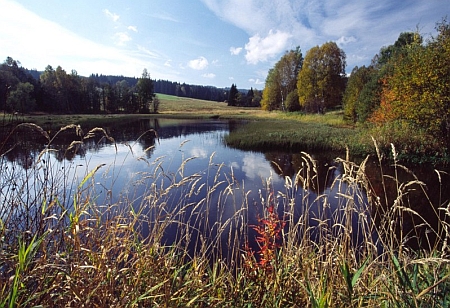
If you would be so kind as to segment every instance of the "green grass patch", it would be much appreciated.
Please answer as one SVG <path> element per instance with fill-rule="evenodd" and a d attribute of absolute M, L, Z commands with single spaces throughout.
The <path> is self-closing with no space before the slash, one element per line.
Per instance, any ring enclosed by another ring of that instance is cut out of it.
<path fill-rule="evenodd" d="M 322 150 L 345 151 L 346 147 L 346 141 L 350 135 L 354 132 L 353 129 L 338 127 L 321 123 L 315 123 L 312 121 L 307 122 L 296 120 L 288 120 L 262 119 L 255 121 L 251 121 L 247 124 L 231 132 L 226 138 L 226 142 L 231 146 L 242 149 L 277 150 L 290 150 L 295 151 Z"/>

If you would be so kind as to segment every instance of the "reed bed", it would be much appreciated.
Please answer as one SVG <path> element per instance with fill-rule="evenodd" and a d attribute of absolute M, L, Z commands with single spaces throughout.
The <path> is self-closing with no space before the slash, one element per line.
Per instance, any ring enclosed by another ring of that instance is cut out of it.
<path fill-rule="evenodd" d="M 62 152 L 77 151 L 89 140 L 114 142 L 103 129 L 97 128 L 85 134 L 76 126 L 66 126 L 52 137 L 36 125 L 22 124 L 11 132 L 8 138 L 22 130 L 33 132 L 46 140 L 47 147 L 23 167 L 6 163 L 6 156 L 12 148 L 4 141 L 0 147 L 0 306 L 105 307 L 396 307 L 448 307 L 450 299 L 449 200 L 426 205 L 436 216 L 436 223 L 431 223 L 415 211 L 408 196 L 411 189 L 426 191 L 419 179 L 401 184 L 396 177 L 386 177 L 380 167 L 384 190 L 376 193 L 365 173 L 367 159 L 358 165 L 347 158 L 338 158 L 340 175 L 324 193 L 314 194 L 320 182 L 315 161 L 307 153 L 303 153 L 303 165 L 294 178 L 286 178 L 284 191 L 274 191 L 271 178 L 262 179 L 258 200 L 250 204 L 245 186 L 234 179 L 233 170 L 215 161 L 212 155 L 205 169 L 189 175 L 185 170 L 193 158 L 185 158 L 176 172 L 167 173 L 162 166 L 163 157 L 150 160 L 145 157 L 135 157 L 131 146 L 129 155 L 147 164 L 148 168 L 136 174 L 117 200 L 112 199 L 113 187 L 102 187 L 102 195 L 97 184 L 99 177 L 112 177 L 117 166 L 98 165 L 83 171 L 81 182 L 53 159 L 52 140 L 65 130 L 73 130 L 78 137 Z M 413 250 L 408 243 L 411 238 L 425 239 L 427 244 Z M 406 217 L 413 217 L 414 226 L 406 231 L 403 227 Z M 406 168 L 396 163 L 396 154 L 392 146 L 395 168 Z M 393 198 L 389 187 L 397 187 Z"/>

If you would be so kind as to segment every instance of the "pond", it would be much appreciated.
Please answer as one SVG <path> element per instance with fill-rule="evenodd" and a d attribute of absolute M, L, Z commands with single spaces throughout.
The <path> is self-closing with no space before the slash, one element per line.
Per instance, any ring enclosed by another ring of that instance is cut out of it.
<path fill-rule="evenodd" d="M 168 222 L 159 239 L 167 245 L 182 240 L 190 250 L 217 250 L 232 260 L 237 251 L 228 249 L 232 245 L 242 247 L 244 241 L 255 237 L 255 229 L 248 226 L 256 226 L 272 207 L 276 209 L 281 219 L 291 215 L 288 221 L 293 225 L 306 213 L 311 226 L 325 223 L 330 226 L 339 223 L 350 198 L 355 206 L 351 215 L 355 216 L 352 237 L 356 245 L 362 233 L 375 236 L 371 226 L 361 226 L 358 216 L 365 215 L 365 221 L 373 220 L 382 224 L 383 215 L 389 215 L 389 206 L 398 195 L 399 184 L 386 175 L 395 175 L 402 182 L 415 180 L 410 171 L 379 164 L 376 159 L 369 160 L 365 165 L 371 191 L 386 201 L 379 203 L 383 209 L 371 207 L 361 183 L 343 181 L 344 165 L 336 161 L 336 154 L 320 153 L 291 153 L 282 149 L 276 152 L 261 153 L 230 148 L 224 142 L 225 136 L 244 123 L 217 119 L 195 120 L 154 118 L 104 125 L 87 139 L 77 135 L 74 127 L 56 135 L 47 148 L 43 133 L 33 134 L 26 130 L 12 136 L 2 148 L 0 191 L 0 219 L 5 222 L 13 208 L 16 225 L 26 229 L 32 228 L 44 207 L 57 202 L 60 206 L 60 213 L 76 206 L 83 198 L 96 206 L 95 212 L 99 212 L 104 222 L 112 215 L 122 214 L 130 208 L 142 218 L 138 228 L 144 238 L 157 231 L 161 221 Z M 410 185 L 404 195 L 413 210 L 432 224 L 437 224 L 436 208 L 449 200 L 448 174 L 435 172 L 430 166 L 422 166 L 413 171 L 426 183 L 424 195 L 420 185 Z M 397 223 L 396 231 L 413 229 L 417 221 L 405 214 Z M 411 236 L 410 245 L 417 245 L 427 231 L 425 227 L 419 235 Z M 253 249 L 259 248 L 252 241 Z M 435 208 L 429 211 L 431 202 Z M 319 236 L 312 231 L 311 236 Z M 200 238 L 193 241 L 189 237 Z M 27 220 L 19 220 L 26 216 Z"/>

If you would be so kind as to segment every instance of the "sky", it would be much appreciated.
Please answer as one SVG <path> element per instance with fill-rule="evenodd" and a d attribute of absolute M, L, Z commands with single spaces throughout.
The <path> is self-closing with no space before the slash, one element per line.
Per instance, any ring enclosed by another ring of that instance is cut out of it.
<path fill-rule="evenodd" d="M 23 67 L 43 71 L 49 64 L 55 69 L 58 65 L 69 73 L 75 69 L 80 76 L 95 74 L 140 77 L 145 67 L 153 79 L 161 79 L 183 83 L 221 87 L 229 87 L 235 83 L 239 89 L 262 89 L 268 72 L 286 51 L 300 47 L 304 57 L 310 48 L 333 40 L 347 54 L 347 75 L 356 66 L 369 65 L 371 60 L 381 47 L 393 44 L 401 32 L 417 30 L 426 38 L 436 34 L 435 24 L 450 14 L 450 1 L 446 0 L 263 0 L 134 0 L 130 1 L 108 0 L 0 0 L 0 62 L 10 57 L 20 62 Z"/>

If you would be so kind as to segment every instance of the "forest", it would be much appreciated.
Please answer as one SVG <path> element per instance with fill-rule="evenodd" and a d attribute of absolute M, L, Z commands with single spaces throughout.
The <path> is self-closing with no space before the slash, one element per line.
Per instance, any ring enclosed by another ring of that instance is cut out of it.
<path fill-rule="evenodd" d="M 425 40 L 418 31 L 401 33 L 394 44 L 382 47 L 368 66 L 355 67 L 348 77 L 345 72 L 346 62 L 346 53 L 333 42 L 310 48 L 304 58 L 300 49 L 287 51 L 268 73 L 261 103 L 261 107 L 266 110 L 298 111 L 323 113 L 331 109 L 342 109 L 346 120 L 356 125 L 386 125 L 412 131 L 422 131 L 447 143 L 450 141 L 450 24 L 444 19 L 436 24 L 437 34 Z"/>
<path fill-rule="evenodd" d="M 219 102 L 230 101 L 233 106 L 258 106 L 262 96 L 259 91 L 251 89 L 250 91 L 240 90 L 233 84 L 231 88 L 225 89 L 210 86 L 192 85 L 164 80 L 154 80 L 150 78 L 150 73 L 144 68 L 141 78 L 118 76 L 109 76 L 94 74 L 88 77 L 79 76 L 75 69 L 68 73 L 60 66 L 55 69 L 49 64 L 42 73 L 35 70 L 29 70 L 21 66 L 20 61 L 8 57 L 0 66 L 0 109 L 10 113 L 15 112 L 23 114 L 38 112 L 64 114 L 87 113 L 157 113 L 159 101 L 155 95 L 157 93 Z"/>

